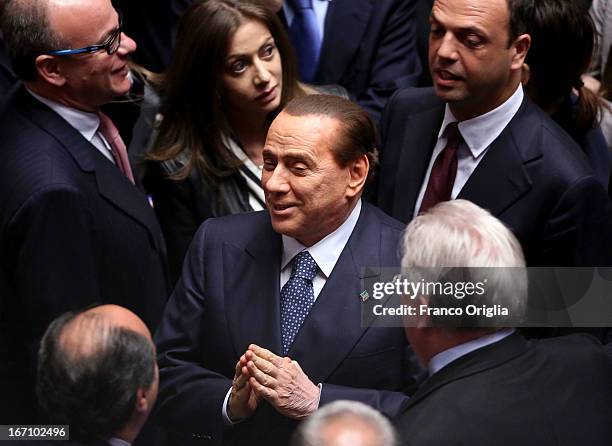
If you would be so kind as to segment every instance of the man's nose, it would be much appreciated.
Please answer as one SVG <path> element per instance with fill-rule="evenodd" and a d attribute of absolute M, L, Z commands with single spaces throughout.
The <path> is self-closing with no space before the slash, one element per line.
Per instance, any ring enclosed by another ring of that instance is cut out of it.
<path fill-rule="evenodd" d="M 120 45 L 117 51 L 119 53 L 122 55 L 127 55 L 134 52 L 136 50 L 137 46 L 136 42 L 126 34 L 122 32 Z"/>

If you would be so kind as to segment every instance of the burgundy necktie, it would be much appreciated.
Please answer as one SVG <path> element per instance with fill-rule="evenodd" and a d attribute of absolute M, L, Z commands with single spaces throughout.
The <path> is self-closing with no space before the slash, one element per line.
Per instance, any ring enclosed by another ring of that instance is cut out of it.
<path fill-rule="evenodd" d="M 128 157 L 126 147 L 117 129 L 110 118 L 102 112 L 99 113 L 100 121 L 99 131 L 106 140 L 110 147 L 114 159 L 117 166 L 132 183 L 135 183 Z"/>
<path fill-rule="evenodd" d="M 447 126 L 446 131 L 447 142 L 445 148 L 440 152 L 433 165 L 427 186 L 419 211 L 419 213 L 425 212 L 440 202 L 450 200 L 457 169 L 457 149 L 462 140 L 458 127 L 458 122 L 453 122 Z"/>

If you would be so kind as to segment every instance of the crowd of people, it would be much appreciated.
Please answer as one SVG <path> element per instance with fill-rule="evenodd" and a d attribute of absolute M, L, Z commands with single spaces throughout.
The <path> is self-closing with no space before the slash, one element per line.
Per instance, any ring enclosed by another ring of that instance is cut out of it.
<path fill-rule="evenodd" d="M 605 130 L 612 108 L 608 100 L 608 2 L 561 0 L 175 0 L 142 3 L 105 0 L 5 0 L 0 3 L 0 129 L 0 394 L 0 425 L 69 425 L 70 439 L 59 444 L 122 446 L 199 444 L 326 445 L 606 445 L 612 443 L 612 327 L 517 327 L 531 302 L 526 267 L 596 268 L 604 278 L 612 265 L 611 138 Z M 461 318 L 461 326 L 433 311 L 449 304 L 438 292 L 422 291 L 416 298 L 426 312 L 394 326 L 363 314 L 369 295 L 364 284 L 381 281 L 390 267 L 408 278 L 424 268 L 435 282 L 478 283 L 482 267 L 497 269 L 482 296 L 453 299 L 453 305 L 509 307 L 513 317 L 494 324 L 482 315 Z M 547 296 L 555 308 L 565 305 L 561 296 Z M 447 267 L 462 267 L 459 277 L 442 272 Z M 604 313 L 611 294 L 599 296 Z"/>

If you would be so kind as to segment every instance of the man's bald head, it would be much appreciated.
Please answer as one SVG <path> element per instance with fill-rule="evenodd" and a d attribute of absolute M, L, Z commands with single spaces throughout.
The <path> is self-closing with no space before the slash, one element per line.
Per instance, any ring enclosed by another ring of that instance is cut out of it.
<path fill-rule="evenodd" d="M 103 440 L 115 435 L 128 425 L 137 409 L 141 391 L 147 391 L 148 404 L 143 413 L 145 419 L 155 400 L 158 379 L 154 346 L 148 329 L 136 315 L 128 310 L 114 305 L 106 305 L 76 313 L 68 313 L 58 318 L 51 324 L 42 340 L 39 355 L 37 391 L 41 406 L 51 422 L 57 424 L 70 424 L 72 436 L 85 440 Z"/>
<path fill-rule="evenodd" d="M 96 307 L 75 315 L 60 331 L 59 342 L 67 355 L 81 359 L 93 356 L 107 345 L 111 334 L 119 329 L 130 330 L 143 336 L 152 342 L 149 330 L 139 317 L 132 312 L 122 307 L 115 305 L 105 305 Z"/>

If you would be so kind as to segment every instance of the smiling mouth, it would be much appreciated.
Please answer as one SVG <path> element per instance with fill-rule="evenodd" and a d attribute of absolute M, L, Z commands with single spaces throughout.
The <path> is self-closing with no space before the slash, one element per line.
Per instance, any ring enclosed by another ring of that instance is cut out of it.
<path fill-rule="evenodd" d="M 295 206 L 292 204 L 271 204 L 270 208 L 275 212 L 282 212 Z"/>
<path fill-rule="evenodd" d="M 126 65 L 122 66 L 122 67 L 112 71 L 114 72 L 112 73 L 119 75 L 127 75 L 129 71 L 128 66 Z"/>

